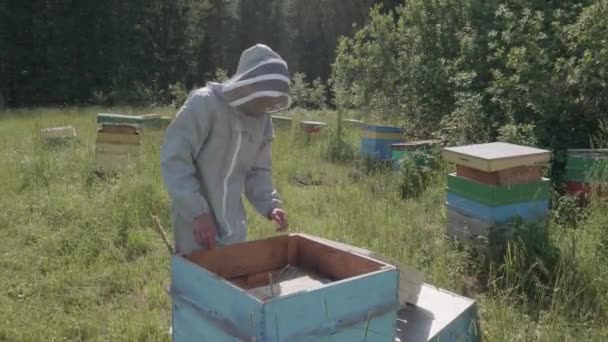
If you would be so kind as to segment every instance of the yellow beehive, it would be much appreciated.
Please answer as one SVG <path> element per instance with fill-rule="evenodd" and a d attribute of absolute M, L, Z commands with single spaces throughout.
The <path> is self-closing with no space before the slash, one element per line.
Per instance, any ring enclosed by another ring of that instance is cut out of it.
<path fill-rule="evenodd" d="M 116 172 L 124 171 L 134 163 L 132 162 L 139 158 L 141 146 L 141 135 L 137 128 L 131 125 L 103 125 L 97 132 L 95 154 L 97 166 L 105 171 Z"/>

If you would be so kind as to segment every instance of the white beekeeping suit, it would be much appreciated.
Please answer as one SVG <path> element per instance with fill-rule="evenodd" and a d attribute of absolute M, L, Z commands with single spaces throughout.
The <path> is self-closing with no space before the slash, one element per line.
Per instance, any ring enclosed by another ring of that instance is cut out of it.
<path fill-rule="evenodd" d="M 241 198 L 242 192 L 261 215 L 267 216 L 270 211 L 280 206 L 280 198 L 273 186 L 271 169 L 271 142 L 273 138 L 273 129 L 269 113 L 287 108 L 290 104 L 290 83 L 287 65 L 281 57 L 267 46 L 258 44 L 244 51 L 241 56 L 236 74 L 229 80 L 221 84 L 211 83 L 191 94 L 166 132 L 165 140 L 161 149 L 161 168 L 163 180 L 172 202 L 172 221 L 174 232 L 176 252 L 181 254 L 202 249 L 193 236 L 193 219 L 205 213 L 213 215 L 217 228 L 217 244 L 224 245 L 245 241 L 247 237 L 246 216 Z"/>

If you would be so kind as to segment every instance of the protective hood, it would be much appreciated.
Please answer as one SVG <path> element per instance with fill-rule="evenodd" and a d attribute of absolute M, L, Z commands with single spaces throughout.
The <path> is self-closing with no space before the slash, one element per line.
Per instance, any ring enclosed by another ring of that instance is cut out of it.
<path fill-rule="evenodd" d="M 221 84 L 221 94 L 225 101 L 235 108 L 248 115 L 257 116 L 271 113 L 286 109 L 291 105 L 290 89 L 290 82 L 287 64 L 279 55 L 267 46 L 262 44 L 258 44 L 242 52 L 236 73 L 232 78 Z"/>

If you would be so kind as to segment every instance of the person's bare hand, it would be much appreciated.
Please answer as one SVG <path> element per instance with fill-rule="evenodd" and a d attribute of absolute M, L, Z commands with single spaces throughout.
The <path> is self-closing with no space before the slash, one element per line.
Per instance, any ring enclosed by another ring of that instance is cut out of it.
<path fill-rule="evenodd" d="M 203 246 L 208 249 L 214 249 L 216 245 L 217 228 L 215 223 L 211 215 L 207 214 L 204 214 L 194 219 L 194 235 L 197 242 Z"/>
<path fill-rule="evenodd" d="M 275 209 L 274 209 L 269 213 L 268 217 L 277 224 L 277 231 L 282 232 L 280 231 L 285 231 L 288 229 L 287 216 L 286 212 L 283 209 L 277 208 Z"/>

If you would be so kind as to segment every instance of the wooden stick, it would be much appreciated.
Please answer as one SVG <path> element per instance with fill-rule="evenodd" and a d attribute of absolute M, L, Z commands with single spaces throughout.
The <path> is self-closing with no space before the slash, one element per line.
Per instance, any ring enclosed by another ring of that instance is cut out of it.
<path fill-rule="evenodd" d="M 155 223 L 155 229 L 161 236 L 161 237 L 166 245 L 168 250 L 169 250 L 170 254 L 174 254 L 173 248 L 168 239 L 166 235 L 158 218 L 154 215 L 152 215 L 153 219 Z"/>

